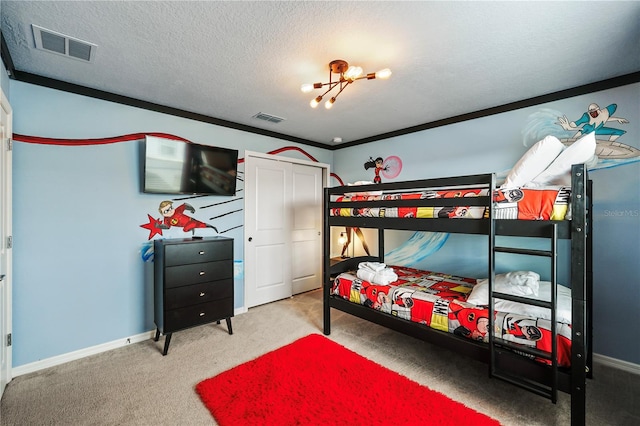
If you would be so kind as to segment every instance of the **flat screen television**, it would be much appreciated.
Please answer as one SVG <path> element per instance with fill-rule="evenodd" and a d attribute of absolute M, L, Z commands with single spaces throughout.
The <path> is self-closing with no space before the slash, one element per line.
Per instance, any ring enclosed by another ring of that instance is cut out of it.
<path fill-rule="evenodd" d="M 234 196 L 236 191 L 236 182 L 238 155 L 237 150 L 147 136 L 144 145 L 144 165 L 143 192 L 159 194 L 189 194 Z"/>

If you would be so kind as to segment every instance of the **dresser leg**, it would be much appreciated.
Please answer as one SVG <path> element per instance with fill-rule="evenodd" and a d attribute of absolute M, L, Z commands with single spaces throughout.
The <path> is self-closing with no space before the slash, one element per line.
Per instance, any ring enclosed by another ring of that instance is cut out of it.
<path fill-rule="evenodd" d="M 231 318 L 226 318 L 226 322 L 228 329 L 228 331 L 230 335 L 233 334 L 231 320 Z"/>
<path fill-rule="evenodd" d="M 170 333 L 166 335 L 164 347 L 163 356 L 167 355 L 168 349 L 172 335 L 172 333 Z"/>
<path fill-rule="evenodd" d="M 156 342 L 159 340 L 160 332 L 159 333 L 159 328 L 157 328 L 156 331 L 154 339 L 155 343 Z"/>

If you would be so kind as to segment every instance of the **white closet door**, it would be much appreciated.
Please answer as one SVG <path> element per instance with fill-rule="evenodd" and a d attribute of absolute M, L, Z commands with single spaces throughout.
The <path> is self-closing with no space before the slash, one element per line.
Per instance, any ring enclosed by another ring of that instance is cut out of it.
<path fill-rule="evenodd" d="M 292 190 L 293 196 L 292 207 L 292 292 L 295 294 L 319 288 L 321 284 L 322 271 L 321 256 L 322 242 L 321 238 L 322 222 L 322 208 L 323 192 L 322 169 L 318 167 L 294 164 L 292 171 Z"/>
<path fill-rule="evenodd" d="M 246 307 L 248 308 L 292 296 L 291 271 L 291 206 L 292 195 L 291 179 L 292 167 L 290 163 L 248 156 L 245 160 L 245 265 Z"/>

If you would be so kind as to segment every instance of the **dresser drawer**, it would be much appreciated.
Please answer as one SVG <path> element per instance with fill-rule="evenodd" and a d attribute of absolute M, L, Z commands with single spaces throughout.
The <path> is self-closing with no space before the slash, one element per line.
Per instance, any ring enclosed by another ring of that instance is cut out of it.
<path fill-rule="evenodd" d="M 228 260 L 214 262 L 190 264 L 186 265 L 166 267 L 164 271 L 165 277 L 165 288 L 175 287 L 193 284 L 206 282 L 214 280 L 233 278 L 233 262 Z"/>
<path fill-rule="evenodd" d="M 233 315 L 233 300 L 229 298 L 191 306 L 165 311 L 165 317 L 164 332 L 167 333 L 198 325 L 205 324 L 214 321 L 232 317 Z"/>
<path fill-rule="evenodd" d="M 187 244 L 169 244 L 164 247 L 165 266 L 169 266 L 189 264 L 232 259 L 233 255 L 233 240 L 222 240 L 224 241 L 206 242 L 191 242 Z"/>
<path fill-rule="evenodd" d="M 204 303 L 220 299 L 233 298 L 233 279 L 228 279 L 222 280 L 167 289 L 165 293 L 165 309 L 169 310 L 197 304 Z"/>

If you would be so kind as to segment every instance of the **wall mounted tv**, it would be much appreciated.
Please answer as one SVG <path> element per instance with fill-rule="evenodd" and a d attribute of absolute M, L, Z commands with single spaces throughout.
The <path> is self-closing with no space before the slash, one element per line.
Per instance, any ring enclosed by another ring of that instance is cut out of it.
<path fill-rule="evenodd" d="M 147 136 L 144 145 L 144 165 L 143 192 L 161 194 L 189 194 L 234 196 L 236 191 L 236 182 L 238 155 L 237 150 Z"/>

